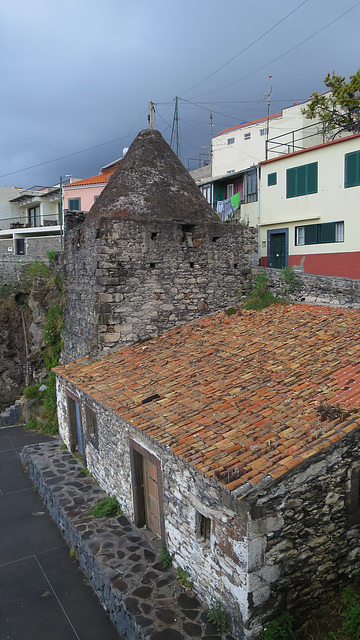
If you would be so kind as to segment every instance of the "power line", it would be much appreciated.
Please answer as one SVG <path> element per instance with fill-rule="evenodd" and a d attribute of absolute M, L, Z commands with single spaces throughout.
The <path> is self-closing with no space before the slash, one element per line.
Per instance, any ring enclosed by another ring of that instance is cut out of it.
<path fill-rule="evenodd" d="M 185 92 L 183 93 L 181 97 L 187 94 L 204 82 L 213 76 L 233 61 L 258 42 L 283 22 L 305 4 L 309 0 L 303 0 L 298 6 L 280 20 L 242 50 L 218 68 Z"/>
<path fill-rule="evenodd" d="M 292 52 L 307 42 L 332 25 L 360 5 L 360 2 L 357 3 L 320 29 L 296 45 L 282 54 L 258 68 L 236 80 L 229 83 L 217 89 L 212 90 L 200 95 L 195 97 L 194 99 L 222 90 L 247 78 L 261 70 L 267 67 Z"/>
<path fill-rule="evenodd" d="M 6 177 L 12 175 L 35 168 L 56 162 L 86 152 L 95 149 L 126 139 L 131 133 L 130 131 L 129 133 L 121 137 L 114 139 L 110 141 L 95 145 L 86 149 L 61 156 L 57 158 L 39 163 L 17 170 L 4 174 L 0 175 L 0 178 Z M 134 126 L 135 127 L 147 111 L 145 111 Z"/>

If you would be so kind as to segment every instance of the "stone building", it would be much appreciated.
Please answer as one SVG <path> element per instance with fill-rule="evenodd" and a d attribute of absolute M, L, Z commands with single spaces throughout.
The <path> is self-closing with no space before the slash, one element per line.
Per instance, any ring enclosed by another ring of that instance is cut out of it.
<path fill-rule="evenodd" d="M 118 499 L 124 512 L 140 527 L 146 526 L 163 538 L 177 566 L 187 570 L 196 590 L 208 601 L 219 598 L 231 614 L 236 638 L 256 639 L 261 625 L 286 606 L 300 624 L 324 594 L 329 600 L 340 584 L 359 569 L 359 540 L 360 506 L 359 491 L 360 311 L 307 305 L 276 306 L 260 312 L 242 311 L 230 316 L 222 311 L 172 329 L 145 342 L 128 345 L 99 358 L 87 357 L 56 368 L 60 435 L 72 451 L 81 450 L 88 468 L 102 487 Z"/>
<path fill-rule="evenodd" d="M 67 218 L 65 233 L 65 268 L 67 288 L 63 358 L 64 362 L 96 352 L 107 351 L 116 346 L 146 339 L 172 327 L 234 304 L 237 299 L 236 294 L 248 285 L 251 264 L 257 261 L 257 230 L 241 225 L 223 224 L 201 194 L 190 176 L 158 131 L 145 130 L 138 135 L 116 172 L 85 218 L 80 214 Z"/>

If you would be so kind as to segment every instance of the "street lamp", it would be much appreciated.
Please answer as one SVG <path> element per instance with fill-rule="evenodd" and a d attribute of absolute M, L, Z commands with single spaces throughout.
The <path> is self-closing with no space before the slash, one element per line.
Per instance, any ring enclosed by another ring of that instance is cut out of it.
<path fill-rule="evenodd" d="M 69 177 L 71 177 L 71 174 L 68 174 L 64 176 L 60 176 L 59 182 L 60 198 L 59 216 L 60 230 L 60 250 L 64 249 L 63 248 L 63 179 Z"/>

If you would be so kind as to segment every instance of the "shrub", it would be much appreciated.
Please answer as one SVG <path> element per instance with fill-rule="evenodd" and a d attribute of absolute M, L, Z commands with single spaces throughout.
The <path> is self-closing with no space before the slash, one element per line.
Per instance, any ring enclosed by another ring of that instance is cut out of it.
<path fill-rule="evenodd" d="M 223 605 L 219 600 L 215 600 L 211 605 L 207 613 L 207 619 L 215 625 L 218 632 L 224 633 L 230 630 L 230 623 L 229 616 Z"/>
<path fill-rule="evenodd" d="M 292 624 L 292 618 L 289 613 L 285 611 L 279 618 L 270 622 L 265 629 L 260 632 L 259 636 L 259 640 L 296 640 Z"/>
<path fill-rule="evenodd" d="M 261 310 L 269 305 L 277 303 L 282 301 L 274 296 L 269 289 L 270 280 L 265 272 L 259 272 L 255 277 L 255 284 L 253 290 L 246 299 L 244 303 L 244 307 L 249 310 Z"/>
<path fill-rule="evenodd" d="M 160 561 L 162 564 L 164 569 L 170 568 L 172 565 L 172 558 L 167 549 L 166 545 L 163 542 L 160 557 Z"/>
<path fill-rule="evenodd" d="M 120 505 L 115 497 L 107 497 L 98 502 L 97 504 L 90 512 L 95 518 L 112 517 L 122 514 L 121 513 Z"/>
<path fill-rule="evenodd" d="M 36 262 L 29 263 L 27 267 L 27 274 L 32 278 L 37 278 L 48 279 L 50 275 L 50 270 L 48 266 L 44 262 L 40 261 L 34 261 Z"/>
<path fill-rule="evenodd" d="M 23 396 L 27 399 L 35 399 L 39 400 L 42 396 L 42 392 L 39 391 L 39 384 L 35 384 L 37 385 L 31 385 L 25 388 L 23 392 Z"/>
<path fill-rule="evenodd" d="M 46 254 L 47 259 L 50 261 L 54 261 L 56 259 L 57 253 L 56 251 L 47 251 Z"/>

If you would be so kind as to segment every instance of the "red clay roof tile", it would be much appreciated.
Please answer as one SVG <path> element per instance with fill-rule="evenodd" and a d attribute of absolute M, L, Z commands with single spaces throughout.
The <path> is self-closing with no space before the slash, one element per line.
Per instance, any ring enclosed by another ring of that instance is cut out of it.
<path fill-rule="evenodd" d="M 360 311 L 307 305 L 272 306 L 261 312 L 246 311 L 227 317 L 221 312 L 177 328 L 147 342 L 120 349 L 96 361 L 87 358 L 55 368 L 56 372 L 161 444 L 170 448 L 190 464 L 222 483 L 231 491 L 248 481 L 252 486 L 266 476 L 277 478 L 360 426 Z M 161 398 L 142 406 L 142 400 L 158 393 Z M 325 410 L 325 419 L 320 419 L 319 405 Z"/>

